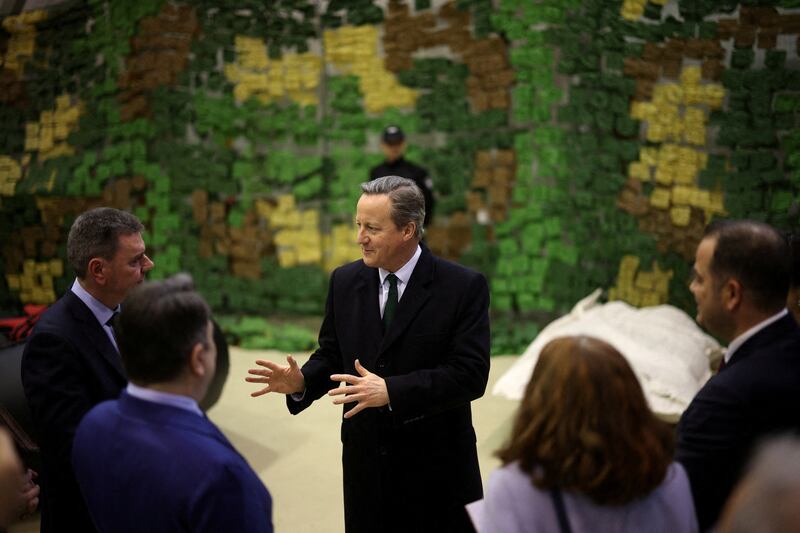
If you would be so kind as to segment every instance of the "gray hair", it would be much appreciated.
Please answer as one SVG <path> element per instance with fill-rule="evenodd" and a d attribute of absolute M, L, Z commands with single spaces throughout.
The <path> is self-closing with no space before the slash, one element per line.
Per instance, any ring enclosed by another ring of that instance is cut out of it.
<path fill-rule="evenodd" d="M 90 210 L 82 214 L 75 220 L 70 229 L 67 241 L 67 257 L 78 278 L 84 279 L 87 273 L 88 265 L 92 258 L 101 257 L 107 260 L 111 261 L 117 252 L 119 236 L 141 233 L 144 227 L 137 217 L 130 213 L 109 207 L 98 207 Z"/>
<path fill-rule="evenodd" d="M 800 439 L 795 436 L 786 436 L 769 441 L 761 447 L 746 476 L 737 488 L 727 505 L 720 523 L 719 532 L 724 533 L 786 533 L 800 530 Z"/>
<path fill-rule="evenodd" d="M 423 193 L 413 180 L 408 179 L 398 176 L 392 175 L 378 178 L 361 184 L 361 189 L 364 194 L 371 195 L 378 195 L 383 194 L 388 195 L 392 205 L 390 215 L 395 225 L 400 229 L 411 222 L 415 223 L 416 229 L 415 238 L 422 239 L 424 232 L 423 224 L 425 216 L 425 201 Z"/>

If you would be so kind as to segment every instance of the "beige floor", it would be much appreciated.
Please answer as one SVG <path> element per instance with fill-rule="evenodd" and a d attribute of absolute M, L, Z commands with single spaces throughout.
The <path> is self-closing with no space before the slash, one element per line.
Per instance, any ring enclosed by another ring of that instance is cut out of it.
<path fill-rule="evenodd" d="M 339 424 L 342 407 L 334 406 L 324 398 L 299 415 L 294 417 L 286 410 L 283 396 L 269 395 L 253 399 L 248 394 L 258 387 L 243 381 L 255 358 L 282 360 L 284 355 L 274 352 L 246 351 L 232 348 L 230 374 L 219 402 L 209 412 L 209 416 L 222 430 L 245 457 L 267 486 L 273 497 L 273 520 L 276 531 L 290 533 L 335 533 L 343 531 L 343 524 Z M 478 448 L 484 480 L 499 462 L 491 455 L 501 444 L 509 430 L 516 402 L 488 395 L 473 403 L 474 423 L 478 439 Z M 488 390 L 513 362 L 516 356 L 493 357 Z M 26 533 L 38 530 L 38 520 L 30 520 L 11 529 L 12 533 Z M 301 364 L 307 357 L 297 357 Z"/>

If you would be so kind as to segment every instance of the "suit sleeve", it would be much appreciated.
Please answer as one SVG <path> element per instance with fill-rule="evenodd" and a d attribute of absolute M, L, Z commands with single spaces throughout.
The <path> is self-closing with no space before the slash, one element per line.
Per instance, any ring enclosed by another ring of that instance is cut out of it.
<path fill-rule="evenodd" d="M 733 390 L 710 382 L 698 394 L 682 417 L 678 427 L 676 460 L 682 464 L 688 475 L 700 529 L 705 530 L 714 525 L 724 504 L 741 473 L 740 469 L 746 460 L 746 452 L 742 444 L 751 440 L 747 433 L 750 425 L 748 421 L 748 409 Z"/>
<path fill-rule="evenodd" d="M 336 270 L 331 275 L 325 309 L 325 313 L 318 338 L 319 347 L 301 369 L 305 380 L 306 390 L 302 400 L 295 400 L 287 394 L 286 400 L 289 411 L 293 414 L 297 414 L 309 406 L 316 400 L 339 384 L 328 379 L 330 375 L 343 372 L 343 367 L 341 353 L 335 327 L 334 304 L 334 290 Z"/>
<path fill-rule="evenodd" d="M 208 483 L 199 488 L 199 493 L 193 504 L 190 518 L 189 531 L 213 533 L 223 531 L 245 531 L 255 533 L 273 533 L 271 495 L 254 474 L 242 465 L 230 464 L 208 475 Z"/>
<path fill-rule="evenodd" d="M 435 367 L 417 370 L 403 375 L 385 377 L 393 414 L 405 419 L 441 412 L 481 397 L 485 391 L 489 373 L 490 329 L 488 309 L 489 305 L 489 290 L 485 277 L 479 274 L 471 277 L 468 284 L 461 293 L 460 303 L 455 310 L 455 328 L 447 342 L 446 354 L 435 356 L 440 362 Z"/>
<path fill-rule="evenodd" d="M 79 362 L 79 355 L 73 345 L 65 339 L 52 333 L 40 332 L 30 337 L 23 356 L 21 369 L 23 385 L 26 397 L 42 441 L 47 442 L 52 448 L 50 452 L 61 462 L 70 465 L 72 444 L 77 427 L 83 417 L 93 407 L 85 385 L 89 380 Z"/>

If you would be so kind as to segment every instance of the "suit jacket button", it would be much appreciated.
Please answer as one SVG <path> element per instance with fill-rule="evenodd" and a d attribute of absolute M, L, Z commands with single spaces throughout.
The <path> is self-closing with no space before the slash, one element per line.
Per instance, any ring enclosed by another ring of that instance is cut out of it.
<path fill-rule="evenodd" d="M 385 367 L 385 361 L 381 360 L 380 359 L 377 363 L 377 367 L 380 369 L 386 368 Z"/>

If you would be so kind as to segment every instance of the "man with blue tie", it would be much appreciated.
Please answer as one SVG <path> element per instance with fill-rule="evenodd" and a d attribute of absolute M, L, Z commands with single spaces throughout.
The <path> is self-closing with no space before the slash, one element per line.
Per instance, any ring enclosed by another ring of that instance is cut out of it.
<path fill-rule="evenodd" d="M 128 291 L 143 281 L 154 265 L 145 252 L 141 222 L 131 213 L 101 206 L 85 212 L 74 221 L 67 239 L 67 260 L 77 276 L 70 290 L 43 314 L 27 341 L 21 365 L 21 377 L 35 427 L 42 457 L 41 528 L 42 533 L 65 531 L 93 532 L 93 526 L 75 481 L 70 459 L 73 436 L 80 420 L 95 404 L 117 397 L 127 381 L 117 347 L 112 326 L 114 317 Z"/>
<path fill-rule="evenodd" d="M 116 329 L 121 355 L 130 380 L 120 397 L 97 405 L 85 416 L 76 433 L 72 453 L 75 475 L 95 525 L 100 533 L 244 531 L 258 533 L 272 533 L 271 497 L 256 474 L 215 425 L 208 420 L 198 406 L 213 378 L 216 366 L 216 354 L 210 310 L 201 296 L 193 290 L 191 278 L 184 273 L 160 282 L 149 282 L 131 291 L 120 314 Z"/>
<path fill-rule="evenodd" d="M 800 394 L 800 328 L 785 306 L 790 277 L 790 256 L 787 242 L 775 229 L 763 223 L 752 221 L 722 221 L 709 226 L 697 249 L 691 290 L 697 303 L 697 322 L 729 345 L 720 371 L 703 386 L 682 416 L 678 426 L 676 458 L 685 468 L 689 477 L 701 531 L 712 527 L 757 443 L 769 435 L 800 431 L 800 410 L 796 407 Z"/>
<path fill-rule="evenodd" d="M 425 199 L 415 182 L 398 176 L 386 176 L 362 184 L 355 216 L 363 259 L 337 268 L 331 276 L 325 314 L 319 335 L 319 347 L 301 370 L 290 356 L 288 367 L 268 361 L 256 361 L 261 368 L 251 369 L 248 381 L 267 385 L 252 396 L 275 392 L 285 394 L 289 411 L 296 415 L 325 394 L 334 397 L 333 403 L 344 405 L 341 432 L 345 526 L 347 532 L 450 532 L 473 531 L 463 505 L 483 497 L 470 404 L 484 393 L 489 374 L 489 299 L 487 281 L 481 274 L 436 257 L 421 243 L 425 213 Z"/>

